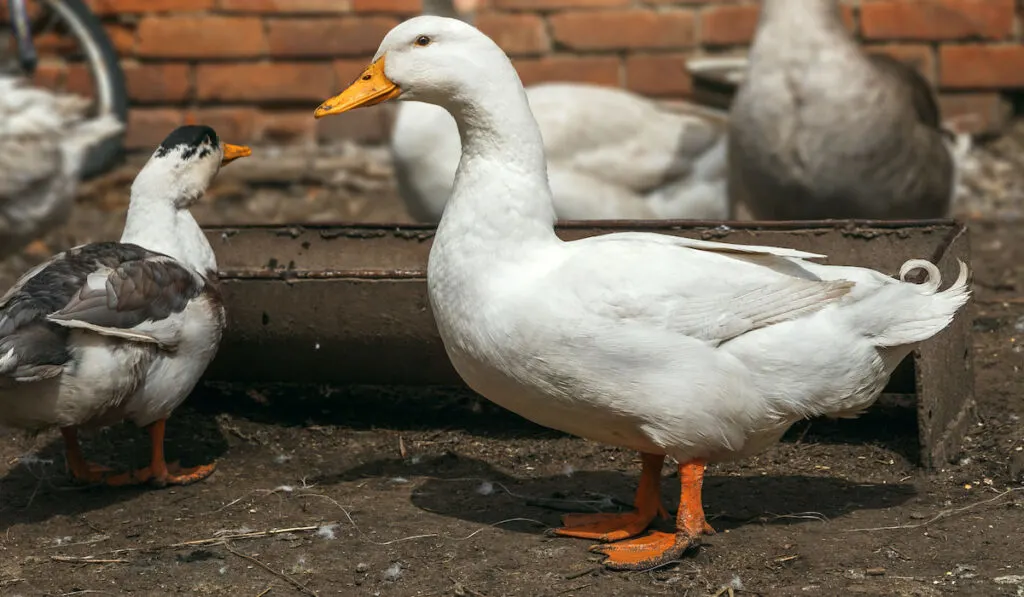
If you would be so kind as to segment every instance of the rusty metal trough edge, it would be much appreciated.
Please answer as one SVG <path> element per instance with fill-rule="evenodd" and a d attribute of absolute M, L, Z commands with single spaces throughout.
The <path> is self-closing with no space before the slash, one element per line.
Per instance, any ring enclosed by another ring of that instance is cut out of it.
<path fill-rule="evenodd" d="M 413 224 L 268 225 L 214 226 L 205 228 L 217 254 L 228 315 L 228 327 L 220 351 L 205 378 L 218 381 L 396 385 L 463 385 L 448 361 L 430 314 L 426 297 L 425 266 L 434 226 Z M 967 226 L 952 220 L 902 221 L 840 221 L 785 222 L 613 221 L 559 223 L 558 233 L 568 239 L 624 230 L 660 232 L 735 243 L 785 246 L 826 254 L 826 262 L 870 266 L 893 275 L 904 260 L 923 257 L 939 265 L 945 283 L 955 278 L 957 258 L 970 262 Z M 898 370 L 886 391 L 916 395 L 921 465 L 934 469 L 955 456 L 974 413 L 973 377 L 968 318 L 963 311 L 949 328 L 913 353 L 913 368 L 902 376 Z"/>

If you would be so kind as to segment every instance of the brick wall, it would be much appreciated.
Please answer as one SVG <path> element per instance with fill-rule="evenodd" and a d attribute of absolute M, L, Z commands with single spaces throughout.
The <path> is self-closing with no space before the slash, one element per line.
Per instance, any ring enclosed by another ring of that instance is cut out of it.
<path fill-rule="evenodd" d="M 381 140 L 385 129 L 385 112 L 367 110 L 317 122 L 310 117 L 312 108 L 355 78 L 386 32 L 401 19 L 418 13 L 420 0 L 90 0 L 121 52 L 133 105 L 128 142 L 135 147 L 150 147 L 188 116 L 215 125 L 230 141 L 301 143 L 345 137 L 369 141 Z M 759 3 L 747 0 L 484 0 L 476 23 L 513 57 L 525 84 L 548 80 L 570 80 L 622 86 L 655 97 L 686 97 L 692 88 L 684 66 L 688 56 L 733 52 L 749 42 L 755 28 Z M 911 62 L 941 88 L 946 114 L 976 112 L 985 121 L 998 112 L 1001 92 L 1024 90 L 1024 0 L 859 0 L 844 5 L 847 23 L 873 50 L 890 52 Z M 83 74 L 63 66 L 42 76 L 66 77 L 70 83 Z"/>

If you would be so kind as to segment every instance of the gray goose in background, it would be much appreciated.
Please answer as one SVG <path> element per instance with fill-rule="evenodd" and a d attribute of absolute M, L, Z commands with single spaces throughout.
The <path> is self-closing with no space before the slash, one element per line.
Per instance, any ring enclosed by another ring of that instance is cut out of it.
<path fill-rule="evenodd" d="M 837 0 L 764 0 L 744 82 L 740 86 L 731 108 L 729 126 L 729 193 L 733 210 L 744 209 L 755 219 L 772 220 L 846 218 L 885 219 L 943 218 L 949 213 L 958 175 L 958 162 L 969 144 L 968 136 L 957 140 L 941 127 L 936 95 L 926 79 L 913 68 L 889 56 L 865 53 L 844 26 Z"/>

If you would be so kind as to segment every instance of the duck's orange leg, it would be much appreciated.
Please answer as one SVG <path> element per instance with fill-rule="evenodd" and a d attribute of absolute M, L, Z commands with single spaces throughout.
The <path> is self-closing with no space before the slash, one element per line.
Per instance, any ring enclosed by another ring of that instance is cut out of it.
<path fill-rule="evenodd" d="M 76 480 L 86 483 L 97 483 L 102 481 L 105 475 L 110 469 L 89 462 L 85 459 L 80 447 L 77 436 L 77 429 L 73 427 L 62 427 L 61 432 L 65 442 L 66 452 L 66 463 L 68 469 Z"/>
<path fill-rule="evenodd" d="M 114 476 L 105 480 L 107 484 L 113 486 L 121 486 L 148 483 L 161 487 L 169 485 L 184 485 L 203 480 L 215 471 L 216 463 L 186 469 L 182 469 L 175 463 L 168 465 L 165 460 L 164 451 L 164 442 L 166 419 L 161 419 L 147 427 L 151 437 L 151 464 L 147 467 L 142 468 L 132 472 Z"/>
<path fill-rule="evenodd" d="M 607 542 L 625 539 L 642 533 L 659 513 L 665 517 L 669 516 L 660 502 L 660 487 L 661 471 L 665 456 L 642 453 L 642 469 L 640 481 L 634 500 L 635 511 L 619 514 L 605 513 L 583 514 L 569 514 L 562 517 L 563 527 L 552 530 L 554 535 L 589 539 Z"/>
<path fill-rule="evenodd" d="M 642 537 L 610 544 L 593 546 L 590 550 L 607 556 L 603 563 L 609 568 L 620 570 L 639 570 L 658 566 L 680 558 L 687 549 L 699 543 L 701 535 L 714 533 L 714 529 L 705 520 L 701 498 L 703 477 L 706 464 L 700 460 L 695 460 L 679 465 L 681 493 L 675 533 L 667 533 L 655 531 Z"/>

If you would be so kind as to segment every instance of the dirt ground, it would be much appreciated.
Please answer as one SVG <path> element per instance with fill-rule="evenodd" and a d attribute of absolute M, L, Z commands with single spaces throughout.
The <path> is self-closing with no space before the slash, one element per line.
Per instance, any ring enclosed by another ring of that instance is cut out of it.
<path fill-rule="evenodd" d="M 165 594 L 231 595 L 536 596 L 739 595 L 1024 595 L 1024 419 L 1024 354 L 1024 229 L 1021 225 L 1022 188 L 995 181 L 1006 168 L 991 160 L 977 167 L 986 203 L 970 204 L 961 212 L 985 217 L 971 222 L 976 299 L 972 306 L 978 414 L 957 462 L 931 474 L 917 468 L 914 412 L 876 409 L 858 421 L 799 423 L 780 445 L 744 463 L 709 468 L 704 505 L 717 533 L 677 564 L 639 573 L 603 572 L 587 541 L 545 537 L 564 511 L 615 510 L 630 502 L 640 467 L 635 454 L 540 429 L 457 388 L 201 388 L 169 422 L 168 453 L 187 465 L 217 460 L 218 472 L 201 484 L 164 490 L 79 488 L 66 479 L 59 434 L 24 435 L 0 430 L 0 595 Z M 260 167 L 225 179 L 198 215 L 205 223 L 336 219 L 405 220 L 376 158 L 341 152 L 350 167 L 345 176 L 317 181 L 315 163 L 300 184 L 245 190 Z M 88 184 L 73 223 L 47 238 L 51 249 L 118 234 L 128 173 Z M 120 467 L 145 464 L 148 442 L 140 430 L 124 426 L 89 435 L 83 445 L 92 460 Z M 4 283 L 41 256 L 28 254 L 3 264 Z M 675 504 L 679 483 L 666 466 L 665 502 Z"/>

